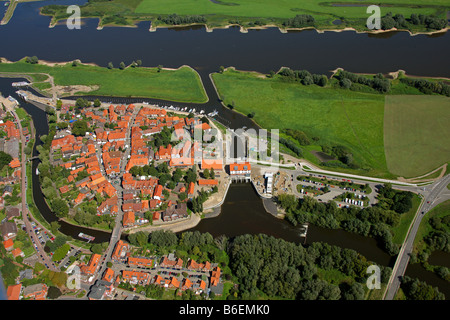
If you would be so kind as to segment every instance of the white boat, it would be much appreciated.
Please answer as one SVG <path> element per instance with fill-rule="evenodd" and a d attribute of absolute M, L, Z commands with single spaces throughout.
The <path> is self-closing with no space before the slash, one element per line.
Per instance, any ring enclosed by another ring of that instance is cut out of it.
<path fill-rule="evenodd" d="M 39 175 L 39 170 L 40 169 L 36 168 L 36 175 Z"/>

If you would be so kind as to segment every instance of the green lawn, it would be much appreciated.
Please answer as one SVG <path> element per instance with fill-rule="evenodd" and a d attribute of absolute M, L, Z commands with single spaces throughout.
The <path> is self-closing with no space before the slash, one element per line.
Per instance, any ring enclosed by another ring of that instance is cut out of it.
<path fill-rule="evenodd" d="M 450 146 L 448 142 L 450 138 L 450 115 L 449 111 L 450 105 L 450 98 L 442 96 L 430 95 L 415 96 L 401 95 L 387 95 L 386 99 L 384 117 L 384 141 L 386 153 L 386 160 L 389 171 L 394 174 L 405 177 L 414 177 L 427 173 L 449 161 L 450 157 Z"/>
<path fill-rule="evenodd" d="M 284 82 L 277 77 L 273 78 L 266 78 L 256 73 L 227 70 L 223 74 L 217 73 L 212 76 L 221 97 L 226 105 L 234 103 L 237 111 L 246 115 L 255 111 L 254 119 L 261 127 L 269 129 L 279 129 L 288 128 L 302 130 L 310 137 L 320 137 L 319 144 L 338 144 L 346 146 L 353 152 L 354 161 L 362 167 L 369 170 L 364 173 L 380 176 L 386 175 L 387 170 L 384 153 L 383 130 L 384 96 L 380 94 L 363 93 L 328 87 L 323 88 L 315 85 L 305 86 L 298 83 Z"/>
<path fill-rule="evenodd" d="M 202 85 L 200 77 L 194 70 L 188 67 L 182 67 L 176 70 L 162 70 L 159 73 L 157 68 L 143 68 L 145 67 L 133 68 L 129 67 L 124 70 L 116 69 L 110 69 L 102 67 L 87 65 L 81 65 L 74 67 L 69 63 L 63 66 L 56 66 L 52 67 L 40 64 L 36 64 L 32 65 L 22 60 L 14 63 L 0 63 L 0 73 L 11 72 L 22 74 L 30 74 L 31 78 L 33 73 L 47 73 L 54 77 L 56 85 L 66 86 L 73 85 L 99 86 L 98 90 L 92 91 L 85 94 L 94 95 L 119 96 L 126 97 L 130 96 L 163 99 L 174 101 L 185 102 L 203 103 L 207 101 L 207 97 Z"/>
<path fill-rule="evenodd" d="M 404 242 L 406 235 L 415 215 L 420 204 L 421 200 L 418 195 L 414 194 L 413 195 L 412 201 L 413 205 L 412 207 L 409 211 L 402 214 L 401 217 L 399 225 L 391 229 L 393 232 L 393 242 L 400 245 Z"/>

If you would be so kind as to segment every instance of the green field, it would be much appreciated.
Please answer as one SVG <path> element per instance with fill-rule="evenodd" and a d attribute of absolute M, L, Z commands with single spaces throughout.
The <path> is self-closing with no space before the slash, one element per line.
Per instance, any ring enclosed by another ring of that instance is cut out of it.
<path fill-rule="evenodd" d="M 383 130 L 384 96 L 379 94 L 363 93 L 328 87 L 323 88 L 315 85 L 305 86 L 295 83 L 282 81 L 278 77 L 272 78 L 263 78 L 260 74 L 227 70 L 223 74 L 217 73 L 212 76 L 221 97 L 226 105 L 234 104 L 237 111 L 246 115 L 255 111 L 254 119 L 261 127 L 269 129 L 279 129 L 288 128 L 302 130 L 310 137 L 320 137 L 319 144 L 338 144 L 346 146 L 352 151 L 355 162 L 367 169 L 366 173 L 378 176 L 386 175 L 387 169 L 384 155 Z"/>
<path fill-rule="evenodd" d="M 401 245 L 403 244 L 409 228 L 413 220 L 421 202 L 421 200 L 417 194 L 413 194 L 412 203 L 412 207 L 409 211 L 402 214 L 401 217 L 400 222 L 397 226 L 392 228 L 393 236 L 393 243 Z"/>
<path fill-rule="evenodd" d="M 98 1 L 94 0 L 82 7 L 82 17 L 99 17 L 103 20 L 99 24 L 132 24 L 137 21 L 147 21 L 152 20 L 152 24 L 157 25 L 161 24 L 155 19 L 160 15 L 167 15 L 175 13 L 179 15 L 205 15 L 209 27 L 218 27 L 228 25 L 230 20 L 239 20 L 239 24 L 248 27 L 250 22 L 260 21 L 264 25 L 275 25 L 280 26 L 282 22 L 299 14 L 308 14 L 314 16 L 317 28 L 334 28 L 354 27 L 360 30 L 366 29 L 364 24 L 369 16 L 366 12 L 366 7 L 374 3 L 369 1 L 345 0 L 327 2 L 320 0 L 223 0 L 218 1 L 204 0 L 124 0 Z M 382 16 L 388 12 L 400 13 L 408 18 L 412 13 L 419 14 L 434 14 L 444 19 L 446 9 L 450 8 L 450 2 L 446 0 L 418 0 L 406 1 L 378 0 L 375 4 L 380 5 Z M 58 8 L 52 12 L 47 12 L 57 20 L 68 17 L 64 9 Z M 345 23 L 338 25 L 331 24 L 336 19 L 343 19 Z"/>
<path fill-rule="evenodd" d="M 404 95 L 396 96 L 387 95 L 386 99 L 384 115 L 384 140 L 387 166 L 390 172 L 397 175 L 405 177 L 412 177 L 427 173 L 447 162 L 450 158 L 450 146 L 448 142 L 450 139 L 450 115 L 449 111 L 450 105 L 450 98 L 441 96 L 430 95 L 414 96 L 408 96 Z"/>
<path fill-rule="evenodd" d="M 32 73 L 44 73 L 49 74 L 54 77 L 55 85 L 66 86 L 74 85 L 99 86 L 97 90 L 85 93 L 91 95 L 100 95 L 129 97 L 127 96 L 165 99 L 173 101 L 186 102 L 203 103 L 207 101 L 207 96 L 205 92 L 199 75 L 192 69 L 188 67 L 182 67 L 176 70 L 162 70 L 158 72 L 157 68 L 149 68 L 139 67 L 133 68 L 129 67 L 123 70 L 117 69 L 110 69 L 102 67 L 87 65 L 79 65 L 75 68 L 69 63 L 63 66 L 56 66 L 52 67 L 40 64 L 33 64 L 27 63 L 22 60 L 14 63 L 0 63 L 0 73 L 6 73 L 29 74 L 32 78 L 36 76 Z M 49 87 L 45 83 L 40 83 L 38 89 Z M 38 75 L 38 80 L 42 80 L 42 75 Z"/>

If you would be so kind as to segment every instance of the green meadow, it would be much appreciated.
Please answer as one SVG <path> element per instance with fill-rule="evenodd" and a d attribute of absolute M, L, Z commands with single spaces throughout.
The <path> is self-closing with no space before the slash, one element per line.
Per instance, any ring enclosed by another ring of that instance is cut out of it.
<path fill-rule="evenodd" d="M 386 175 L 387 170 L 384 153 L 383 130 L 384 96 L 379 94 L 363 93 L 329 87 L 320 87 L 315 85 L 305 86 L 298 83 L 282 81 L 279 76 L 267 79 L 259 74 L 232 70 L 228 70 L 221 74 L 216 72 L 212 76 L 220 96 L 226 105 L 230 104 L 235 105 L 235 110 L 246 115 L 254 112 L 254 121 L 264 128 L 271 129 L 282 129 L 287 128 L 302 130 L 310 137 L 320 137 L 319 144 L 344 145 L 352 151 L 355 162 L 369 174 L 380 176 Z"/>
<path fill-rule="evenodd" d="M 321 150 L 321 145 L 342 145 L 349 148 L 359 169 L 350 169 L 338 168 L 339 171 L 391 178 L 396 176 L 413 177 L 426 173 L 448 162 L 450 158 L 450 147 L 448 143 L 450 136 L 450 115 L 448 111 L 450 106 L 450 98 L 436 95 L 426 95 L 411 87 L 406 87 L 396 80 L 392 82 L 392 93 L 405 93 L 398 95 L 351 91 L 337 87 L 332 79 L 325 88 L 314 85 L 305 86 L 297 82 L 287 82 L 278 75 L 270 79 L 259 73 L 237 71 L 231 68 L 221 73 L 216 73 L 212 76 L 220 96 L 224 100 L 224 104 L 234 106 L 234 110 L 245 115 L 254 114 L 253 120 L 263 128 L 272 129 L 296 129 L 305 132 L 309 138 L 320 138 L 317 142 L 312 141 L 311 145 L 303 147 L 304 158 L 316 164 L 321 164 L 313 152 Z M 285 153 L 287 148 L 280 148 Z M 289 139 L 285 134 L 280 136 Z"/>
<path fill-rule="evenodd" d="M 207 96 L 205 92 L 199 74 L 189 67 L 182 67 L 176 70 L 161 70 L 159 73 L 157 68 L 136 67 L 136 68 L 129 67 L 123 70 L 116 68 L 112 69 L 96 66 L 79 64 L 76 68 L 70 63 L 63 66 L 49 66 L 41 64 L 30 64 L 23 60 L 13 63 L 0 63 L 0 73 L 7 73 L 28 74 L 39 82 L 38 89 L 48 89 L 48 85 L 42 79 L 42 75 L 32 73 L 50 74 L 54 79 L 55 85 L 66 86 L 74 85 L 99 86 L 97 90 L 83 94 L 130 97 L 141 97 L 163 99 L 174 101 L 185 102 L 203 103 L 207 101 Z"/>
<path fill-rule="evenodd" d="M 449 161 L 450 157 L 450 125 L 450 98 L 436 95 L 387 95 L 384 114 L 384 139 L 387 167 L 391 173 L 408 178 L 425 174 Z"/>

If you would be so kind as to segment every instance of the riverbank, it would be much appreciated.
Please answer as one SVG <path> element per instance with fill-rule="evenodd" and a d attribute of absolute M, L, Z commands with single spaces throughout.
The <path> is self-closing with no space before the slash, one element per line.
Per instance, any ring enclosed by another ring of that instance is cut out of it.
<path fill-rule="evenodd" d="M 84 18 L 94 18 L 99 19 L 97 29 L 101 30 L 106 26 L 114 26 L 133 27 L 142 22 L 152 22 L 148 31 L 153 32 L 160 28 L 187 28 L 199 26 L 203 26 L 207 32 L 211 32 L 215 29 L 227 29 L 233 26 L 238 26 L 243 34 L 251 30 L 258 30 L 270 28 L 277 28 L 283 33 L 292 31 L 296 32 L 309 29 L 315 29 L 319 34 L 327 31 L 338 32 L 350 30 L 361 33 L 378 34 L 395 30 L 408 31 L 411 35 L 420 34 L 434 34 L 438 32 L 445 32 L 449 29 L 433 31 L 428 30 L 425 25 L 414 25 L 408 21 L 406 29 L 392 28 L 388 30 L 369 30 L 366 26 L 367 13 L 360 8 L 361 4 L 355 4 L 351 1 L 345 0 L 349 4 L 343 5 L 337 5 L 330 3 L 302 2 L 291 0 L 280 3 L 267 1 L 257 2 L 245 0 L 237 4 L 232 3 L 226 5 L 212 1 L 204 1 L 200 3 L 184 3 L 181 7 L 177 1 L 162 4 L 158 1 L 150 0 L 127 2 L 112 0 L 110 6 L 106 7 L 100 3 L 90 2 L 81 6 L 81 13 Z M 413 14 L 435 15 L 441 18 L 446 7 L 420 3 L 415 4 L 407 3 L 389 4 L 389 9 L 385 8 L 382 2 L 383 15 L 390 11 L 393 15 L 401 14 L 408 18 Z M 66 7 L 44 6 L 39 13 L 51 17 L 51 26 L 70 16 L 65 12 Z M 311 17 L 313 21 L 304 22 L 298 27 L 290 22 L 293 17 L 302 14 Z"/>
<path fill-rule="evenodd" d="M 50 75 L 54 80 L 54 85 L 51 89 L 61 96 L 68 96 L 76 93 L 82 95 L 91 94 L 109 96 L 138 97 L 159 99 L 191 103 L 208 103 L 208 97 L 199 74 L 192 67 L 183 65 L 176 69 L 153 67 L 127 67 L 122 70 L 114 68 L 110 69 L 93 64 L 66 62 L 50 62 L 39 60 L 36 64 L 28 63 L 24 59 L 14 62 L 2 58 L 0 65 L 0 73 L 8 73 L 12 76 L 29 75 L 35 82 L 44 81 L 42 74 Z"/>

